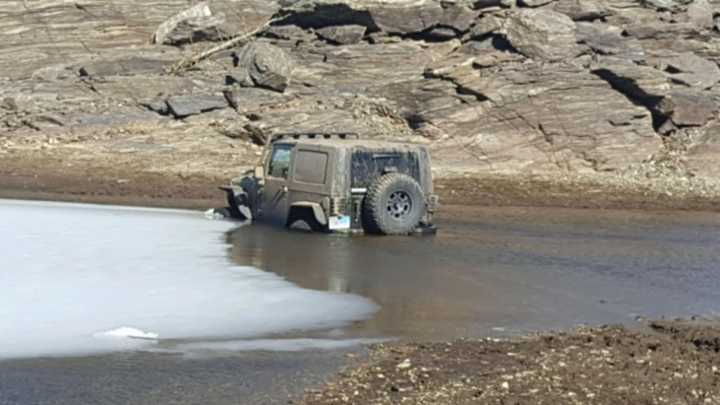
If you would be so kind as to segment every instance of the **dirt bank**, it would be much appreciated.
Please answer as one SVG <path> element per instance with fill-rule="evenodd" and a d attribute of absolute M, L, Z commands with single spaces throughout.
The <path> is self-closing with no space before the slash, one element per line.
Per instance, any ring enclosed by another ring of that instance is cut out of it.
<path fill-rule="evenodd" d="M 367 404 L 467 404 L 471 403 L 498 404 L 712 404 L 720 402 L 720 371 L 718 367 L 720 327 L 717 323 L 683 322 L 664 322 L 652 322 L 646 330 L 638 331 L 616 326 L 580 329 L 570 333 L 547 334 L 511 340 L 462 340 L 444 343 L 385 345 L 374 346 L 369 360 L 356 368 L 342 373 L 320 390 L 307 392 L 302 404 L 315 405 L 348 403 Z"/>
<path fill-rule="evenodd" d="M 0 167 L 0 198 L 35 199 L 201 209 L 224 205 L 224 196 L 217 188 L 249 165 L 234 165 L 231 159 L 225 168 L 203 170 L 203 166 L 190 170 L 175 170 L 162 165 L 163 154 L 152 157 L 153 167 L 140 157 L 106 154 L 84 161 L 69 159 L 60 154 L 50 153 L 25 152 L 4 155 Z M 649 181 L 642 183 L 617 177 L 550 177 L 546 176 L 456 175 L 440 173 L 436 178 L 435 187 L 444 205 L 519 206 L 611 209 L 703 210 L 716 211 L 720 207 L 716 193 L 704 189 L 702 184 L 694 188 L 686 182 Z M 210 154 L 203 157 L 208 160 L 214 158 Z"/>

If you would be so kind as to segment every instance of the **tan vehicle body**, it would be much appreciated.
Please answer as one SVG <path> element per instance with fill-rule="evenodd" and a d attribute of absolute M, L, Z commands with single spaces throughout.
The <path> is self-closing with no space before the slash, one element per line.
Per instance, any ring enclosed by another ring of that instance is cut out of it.
<path fill-rule="evenodd" d="M 437 197 L 433 193 L 429 154 L 425 146 L 420 145 L 346 139 L 340 136 L 318 135 L 291 135 L 274 140 L 269 146 L 261 165 L 243 177 L 233 179 L 230 187 L 225 187 L 231 207 L 246 207 L 234 212 L 241 216 L 288 226 L 302 220 L 313 229 L 327 231 L 361 231 L 367 228 L 365 197 L 381 176 L 394 177 L 415 183 L 407 193 L 409 203 L 397 198 L 399 204 L 389 205 L 387 209 L 398 206 L 398 221 L 403 218 L 401 214 L 410 215 L 412 220 L 419 214 L 417 227 L 430 228 Z"/>

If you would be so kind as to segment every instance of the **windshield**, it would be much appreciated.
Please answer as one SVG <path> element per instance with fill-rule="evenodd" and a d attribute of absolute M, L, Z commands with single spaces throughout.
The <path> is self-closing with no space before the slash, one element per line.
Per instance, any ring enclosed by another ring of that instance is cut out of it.
<path fill-rule="evenodd" d="M 288 145 L 275 145 L 272 154 L 268 169 L 268 175 L 272 177 L 287 178 L 289 170 L 292 146 Z"/>

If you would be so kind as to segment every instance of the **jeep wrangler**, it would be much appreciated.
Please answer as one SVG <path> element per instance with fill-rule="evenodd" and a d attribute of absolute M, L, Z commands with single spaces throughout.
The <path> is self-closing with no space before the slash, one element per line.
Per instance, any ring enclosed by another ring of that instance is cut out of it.
<path fill-rule="evenodd" d="M 429 154 L 426 147 L 421 145 L 361 140 L 355 134 L 339 133 L 309 133 L 305 134 L 281 134 L 273 136 L 267 146 L 262 163 L 242 176 L 232 180 L 229 186 L 220 188 L 226 192 L 231 215 L 241 219 L 267 221 L 289 227 L 301 220 L 314 231 L 362 232 L 391 235 L 434 232 L 432 218 L 438 199 L 433 190 Z"/>

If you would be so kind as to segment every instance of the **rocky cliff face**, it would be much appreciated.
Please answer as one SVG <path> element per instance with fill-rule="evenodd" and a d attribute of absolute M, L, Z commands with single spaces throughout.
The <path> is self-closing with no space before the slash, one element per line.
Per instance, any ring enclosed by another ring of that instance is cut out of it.
<path fill-rule="evenodd" d="M 237 165 L 250 164 L 257 154 L 257 145 L 270 133 L 285 131 L 357 131 L 363 136 L 430 143 L 440 176 L 454 173 L 596 177 L 601 178 L 664 179 L 707 186 L 720 175 L 720 67 L 720 5 L 708 0 L 383 0 L 216 0 L 200 4 L 181 0 L 131 0 L 60 2 L 44 0 L 35 2 L 5 1 L 0 8 L 0 154 L 54 151 L 63 158 L 85 162 L 120 156 L 144 170 L 237 171 Z M 186 69 L 171 69 L 179 62 L 248 31 L 253 36 Z"/>

